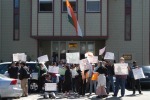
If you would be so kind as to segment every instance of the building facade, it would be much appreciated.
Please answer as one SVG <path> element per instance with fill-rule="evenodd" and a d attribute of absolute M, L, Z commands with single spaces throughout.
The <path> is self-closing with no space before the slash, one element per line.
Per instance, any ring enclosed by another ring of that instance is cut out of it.
<path fill-rule="evenodd" d="M 149 9 L 150 5 L 150 0 L 69 0 L 72 6 L 77 18 L 83 33 L 83 37 L 76 36 L 76 33 L 74 28 L 69 22 L 67 18 L 67 11 L 65 3 L 65 0 L 0 0 L 0 61 L 12 61 L 12 53 L 25 52 L 29 57 L 30 55 L 31 60 L 36 60 L 37 57 L 46 54 L 48 55 L 50 59 L 57 60 L 64 59 L 66 58 L 65 54 L 68 52 L 80 52 L 80 59 L 84 58 L 84 54 L 88 51 L 92 51 L 95 55 L 99 55 L 99 50 L 105 46 L 106 46 L 106 51 L 113 52 L 115 53 L 115 59 L 118 60 L 123 55 L 130 64 L 133 60 L 137 60 L 140 65 L 145 65 L 149 64 L 150 60 L 149 48 L 150 46 L 149 41 L 150 43 L 149 33 L 150 15 L 149 17 L 150 11 Z"/>

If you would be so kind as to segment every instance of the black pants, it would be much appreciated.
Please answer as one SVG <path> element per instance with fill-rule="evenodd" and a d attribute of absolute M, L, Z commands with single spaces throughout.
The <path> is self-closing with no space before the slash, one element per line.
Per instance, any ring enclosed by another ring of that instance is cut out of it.
<path fill-rule="evenodd" d="M 76 87 L 75 89 L 76 85 L 76 78 L 72 78 L 72 88 L 73 92 L 76 92 Z"/>
<path fill-rule="evenodd" d="M 86 87 L 86 79 L 85 79 L 81 81 L 80 86 L 79 94 L 81 95 L 85 95 Z"/>
<path fill-rule="evenodd" d="M 141 93 L 141 89 L 140 80 L 139 79 L 135 80 L 134 78 L 131 79 L 132 83 L 132 86 L 133 94 L 135 94 L 136 88 L 136 86 L 138 90 L 140 94 Z"/>

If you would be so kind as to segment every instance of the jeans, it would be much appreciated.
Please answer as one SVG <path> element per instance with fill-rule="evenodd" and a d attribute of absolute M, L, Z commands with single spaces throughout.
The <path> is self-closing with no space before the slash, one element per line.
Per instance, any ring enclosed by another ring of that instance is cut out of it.
<path fill-rule="evenodd" d="M 110 88 L 110 84 L 112 87 L 113 94 L 115 92 L 115 88 L 114 83 L 113 76 L 108 76 L 109 81 L 107 82 L 106 83 L 106 88 L 107 86 L 106 90 L 109 95 Z"/>
<path fill-rule="evenodd" d="M 125 92 L 125 83 L 126 79 L 120 78 L 116 78 L 116 83 L 114 95 L 117 96 L 119 89 L 119 85 L 121 89 L 121 96 L 124 96 Z"/>
<path fill-rule="evenodd" d="M 72 88 L 73 92 L 76 92 L 76 87 L 75 89 L 76 85 L 76 79 L 74 78 L 72 78 Z"/>
<path fill-rule="evenodd" d="M 97 80 L 91 80 L 90 83 L 90 93 L 92 93 L 93 91 L 93 86 L 94 84 L 94 93 L 96 93 L 96 84 Z"/>

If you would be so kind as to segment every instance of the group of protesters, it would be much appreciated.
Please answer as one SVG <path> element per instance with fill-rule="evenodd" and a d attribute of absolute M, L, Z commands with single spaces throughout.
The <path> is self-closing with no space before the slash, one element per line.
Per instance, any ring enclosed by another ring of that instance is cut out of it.
<path fill-rule="evenodd" d="M 112 89 L 111 89 L 114 94 L 113 96 L 117 96 L 118 94 L 118 90 L 121 89 L 121 96 L 123 97 L 125 94 L 125 84 L 127 77 L 127 75 L 115 75 L 114 70 L 114 63 L 116 63 L 115 61 L 103 60 L 95 64 L 91 64 L 92 66 L 92 68 L 84 70 L 81 70 L 79 64 L 68 64 L 61 61 L 57 62 L 59 63 L 53 62 L 52 62 L 47 65 L 47 69 L 43 64 L 40 63 L 37 67 L 39 69 L 38 76 L 38 88 L 39 92 L 43 92 L 44 91 L 43 88 L 45 83 L 48 82 L 53 83 L 57 83 L 58 86 L 57 93 L 64 93 L 64 96 L 69 96 L 71 92 L 77 93 L 80 96 L 85 96 L 85 93 L 89 93 L 90 96 L 93 92 L 94 93 L 96 94 L 98 98 L 104 98 L 108 96 L 109 95 L 110 87 L 111 85 Z M 29 77 L 26 72 L 30 72 L 29 66 L 28 68 L 25 63 L 26 62 L 19 62 L 15 63 L 13 61 L 10 68 L 9 66 L 8 73 L 10 78 L 20 79 L 21 81 L 21 86 L 23 90 L 23 96 L 28 96 L 28 79 Z M 66 70 L 64 75 L 59 75 L 58 77 L 57 73 L 50 73 L 48 70 L 48 66 L 63 68 Z M 133 79 L 133 82 L 138 84 L 135 84 L 131 87 L 133 87 L 133 94 L 135 94 L 135 85 L 137 85 L 139 92 L 139 94 L 143 94 L 141 93 L 140 82 L 138 81 Z M 120 63 L 125 63 L 125 60 L 122 56 L 120 59 Z M 133 67 L 136 68 L 137 66 L 135 60 L 133 63 Z M 116 77 L 116 85 L 114 85 L 114 77 Z M 129 70 L 132 74 L 132 72 L 129 66 Z"/>

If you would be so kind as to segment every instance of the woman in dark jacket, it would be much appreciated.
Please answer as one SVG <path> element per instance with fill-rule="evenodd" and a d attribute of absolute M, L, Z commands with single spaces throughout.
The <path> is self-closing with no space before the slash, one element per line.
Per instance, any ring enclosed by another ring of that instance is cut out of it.
<path fill-rule="evenodd" d="M 67 96 L 69 92 L 70 95 L 70 91 L 72 88 L 72 84 L 71 79 L 72 77 L 71 72 L 69 68 L 69 66 L 65 66 L 66 69 L 64 79 L 64 85 L 63 92 L 67 93 L 65 95 Z"/>

